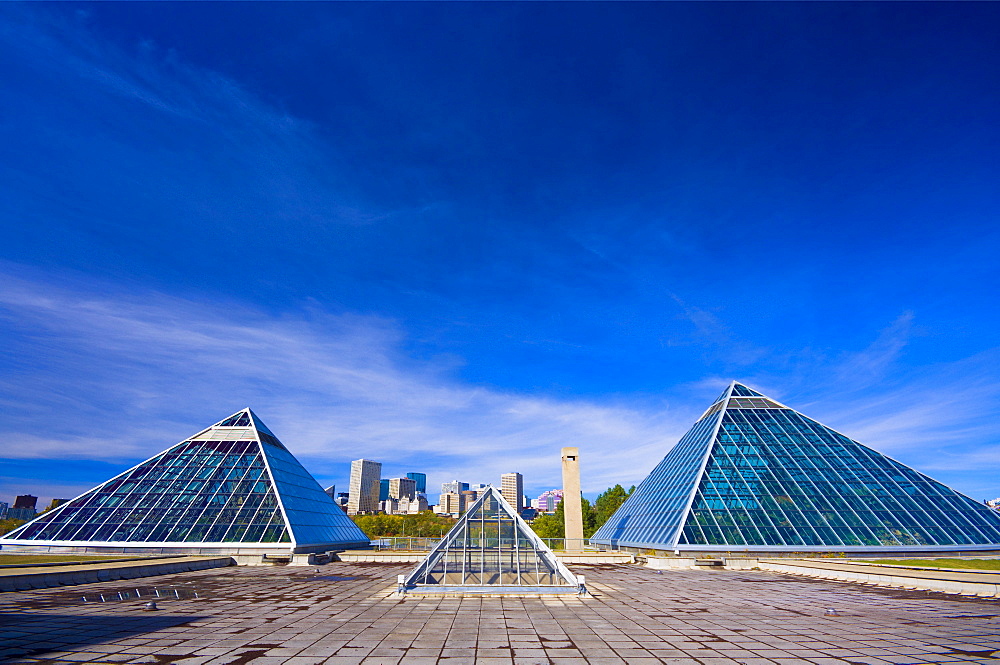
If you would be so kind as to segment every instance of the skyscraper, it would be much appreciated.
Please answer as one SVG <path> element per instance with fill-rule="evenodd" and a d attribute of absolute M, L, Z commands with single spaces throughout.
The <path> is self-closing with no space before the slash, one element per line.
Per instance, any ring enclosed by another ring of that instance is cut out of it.
<path fill-rule="evenodd" d="M 408 472 L 406 477 L 415 481 L 416 483 L 416 492 L 421 493 L 426 493 L 427 489 L 426 478 L 426 474 L 417 472 Z"/>
<path fill-rule="evenodd" d="M 378 512 L 381 467 L 381 463 L 364 459 L 352 461 L 348 506 L 348 515 L 373 513 Z"/>
<path fill-rule="evenodd" d="M 501 493 L 505 499 L 517 512 L 523 507 L 523 478 L 521 474 L 516 472 L 512 472 L 501 475 Z"/>
<path fill-rule="evenodd" d="M 441 485 L 441 494 L 450 493 L 456 494 L 469 489 L 469 483 L 462 482 L 455 480 Z"/>
<path fill-rule="evenodd" d="M 391 499 L 399 500 L 405 498 L 409 500 L 415 499 L 416 495 L 416 481 L 409 478 L 395 478 L 389 480 L 388 494 Z"/>
<path fill-rule="evenodd" d="M 380 503 L 390 498 L 390 479 L 380 479 L 379 484 L 379 501 Z"/>
<path fill-rule="evenodd" d="M 661 461 L 633 493 L 591 538 L 592 543 L 661 550 L 712 551 L 746 550 L 763 551 L 908 551 L 989 550 L 1000 548 L 1000 513 L 739 383 L 733 382 Z"/>

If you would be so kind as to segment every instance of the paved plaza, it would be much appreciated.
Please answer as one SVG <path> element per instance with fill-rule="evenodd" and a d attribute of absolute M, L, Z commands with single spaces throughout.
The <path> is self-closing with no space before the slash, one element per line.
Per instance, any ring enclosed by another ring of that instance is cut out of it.
<path fill-rule="evenodd" d="M 0 659 L 13 663 L 134 663 L 198 665 L 342 664 L 469 665 L 715 663 L 1000 663 L 1000 601 L 882 589 L 752 571 L 656 571 L 630 565 L 570 566 L 585 576 L 594 597 L 517 598 L 513 597 L 397 598 L 392 595 L 395 577 L 410 565 L 337 563 L 319 567 L 234 567 L 99 584 L 0 594 Z M 143 605 L 158 593 L 157 611 L 143 611 Z"/>

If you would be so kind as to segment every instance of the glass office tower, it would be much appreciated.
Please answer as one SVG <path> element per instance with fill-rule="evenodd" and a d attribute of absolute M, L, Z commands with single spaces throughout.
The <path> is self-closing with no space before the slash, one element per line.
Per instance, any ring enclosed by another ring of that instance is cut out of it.
<path fill-rule="evenodd" d="M 246 408 L 0 538 L 3 548 L 49 546 L 75 549 L 225 553 L 268 551 L 307 552 L 366 545 L 370 541 L 331 499 L 306 470 L 251 410 Z"/>
<path fill-rule="evenodd" d="M 787 407 L 734 381 L 591 539 L 594 544 L 681 551 L 861 551 L 878 550 L 921 551 L 1000 549 L 1000 513 Z"/>

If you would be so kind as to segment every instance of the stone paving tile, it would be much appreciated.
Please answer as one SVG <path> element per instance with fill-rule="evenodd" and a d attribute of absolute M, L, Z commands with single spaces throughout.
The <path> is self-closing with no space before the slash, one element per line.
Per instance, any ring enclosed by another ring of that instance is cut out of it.
<path fill-rule="evenodd" d="M 130 585 L 110 582 L 76 587 L 0 594 L 0 661 L 16 663 L 133 663 L 195 665 L 520 665 L 762 664 L 913 665 L 920 663 L 1000 663 L 1000 601 L 857 586 L 751 571 L 676 571 L 660 574 L 635 566 L 582 566 L 594 598 L 392 598 L 392 581 L 408 566 L 336 563 L 324 567 L 320 575 L 352 576 L 353 580 L 319 580 L 312 568 L 229 568 L 144 579 L 143 586 L 198 591 L 200 598 L 161 600 L 158 612 L 142 612 L 140 601 L 81 602 L 82 596 L 95 597 Z M 835 607 L 839 616 L 825 616 L 828 607 Z"/>

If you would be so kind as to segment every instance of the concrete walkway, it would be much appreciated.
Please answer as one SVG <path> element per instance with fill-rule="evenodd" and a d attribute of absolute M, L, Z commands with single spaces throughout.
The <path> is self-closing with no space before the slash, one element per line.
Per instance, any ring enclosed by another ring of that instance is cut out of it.
<path fill-rule="evenodd" d="M 122 561 L 96 561 L 57 565 L 43 564 L 34 567 L 16 566 L 0 568 L 0 592 L 17 591 L 129 579 L 223 567 L 233 565 L 232 557 L 202 557 L 181 556 Z"/>
<path fill-rule="evenodd" d="M 409 565 L 333 563 L 319 568 L 233 567 L 150 578 L 143 583 L 166 594 L 157 611 L 142 611 L 146 598 L 107 602 L 81 602 L 99 593 L 110 599 L 127 584 L 111 582 L 80 587 L 0 594 L 0 660 L 11 664 L 122 663 L 157 665 L 609 665 L 803 665 L 1000 664 L 1000 601 L 845 584 L 762 571 L 702 570 L 658 571 L 635 565 L 570 566 L 586 575 L 592 598 L 393 598 L 394 579 Z"/>

